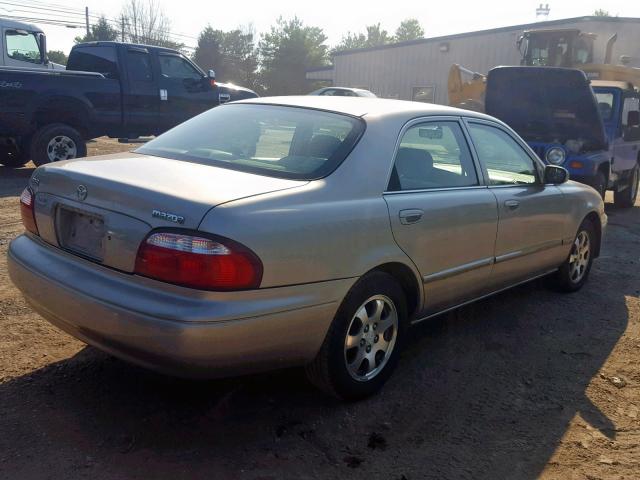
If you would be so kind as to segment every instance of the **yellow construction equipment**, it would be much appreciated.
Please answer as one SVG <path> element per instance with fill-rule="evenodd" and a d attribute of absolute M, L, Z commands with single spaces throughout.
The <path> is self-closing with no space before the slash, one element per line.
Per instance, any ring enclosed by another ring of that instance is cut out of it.
<path fill-rule="evenodd" d="M 600 64 L 593 63 L 593 46 L 596 35 L 582 32 L 577 29 L 540 29 L 525 31 L 516 44 L 522 55 L 521 66 L 541 66 L 575 68 L 584 71 L 589 79 L 596 80 L 619 81 L 631 83 L 636 89 L 640 89 L 640 69 L 621 65 L 612 65 L 612 50 L 618 35 L 613 35 L 607 43 L 604 62 Z M 448 83 L 449 105 L 476 111 L 483 111 L 486 86 L 486 75 L 472 71 L 458 64 L 453 64 L 449 72 Z M 621 59 L 624 63 L 629 58 L 622 55 Z"/>

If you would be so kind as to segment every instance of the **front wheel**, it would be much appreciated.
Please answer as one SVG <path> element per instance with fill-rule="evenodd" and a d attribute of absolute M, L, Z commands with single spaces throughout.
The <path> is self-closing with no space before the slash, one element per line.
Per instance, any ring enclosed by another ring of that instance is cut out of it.
<path fill-rule="evenodd" d="M 574 292 L 580 289 L 586 283 L 592 266 L 594 253 L 597 239 L 596 239 L 594 226 L 590 220 L 584 220 L 579 228 L 573 243 L 569 256 L 553 277 L 555 287 L 561 291 L 566 292 Z"/>
<path fill-rule="evenodd" d="M 31 157 L 34 163 L 38 166 L 58 161 L 82 157 L 86 156 L 87 151 L 85 141 L 77 130 L 65 124 L 58 123 L 44 126 L 35 133 L 31 145 Z"/>
<path fill-rule="evenodd" d="M 406 302 L 402 289 L 392 276 L 382 272 L 373 272 L 365 276 L 354 285 L 343 301 L 336 314 L 321 348 L 315 359 L 306 369 L 309 380 L 319 388 L 332 395 L 345 400 L 354 400 L 366 397 L 378 391 L 390 376 L 397 363 L 403 340 L 407 321 Z"/>
<path fill-rule="evenodd" d="M 629 183 L 624 190 L 614 192 L 614 203 L 616 207 L 623 208 L 628 208 L 633 207 L 637 199 L 640 179 L 639 177 L 640 167 L 636 165 L 631 172 Z"/>

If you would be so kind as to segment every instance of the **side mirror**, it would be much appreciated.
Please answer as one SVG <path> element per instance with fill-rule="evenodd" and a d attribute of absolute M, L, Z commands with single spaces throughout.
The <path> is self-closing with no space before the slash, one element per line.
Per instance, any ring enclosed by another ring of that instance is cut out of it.
<path fill-rule="evenodd" d="M 569 172 L 564 168 L 559 166 L 551 165 L 546 165 L 544 172 L 544 184 L 550 184 L 557 185 L 565 183 L 569 180 Z"/>
<path fill-rule="evenodd" d="M 216 77 L 215 72 L 214 70 L 210 69 L 208 72 L 208 78 L 215 80 Z"/>
<path fill-rule="evenodd" d="M 628 112 L 627 123 L 627 127 L 635 127 L 640 125 L 640 111 L 630 111 Z"/>

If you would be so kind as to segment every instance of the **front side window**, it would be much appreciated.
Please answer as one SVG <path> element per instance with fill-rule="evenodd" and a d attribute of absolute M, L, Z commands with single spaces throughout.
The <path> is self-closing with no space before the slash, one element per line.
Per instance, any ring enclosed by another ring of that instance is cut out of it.
<path fill-rule="evenodd" d="M 404 133 L 397 153 L 389 187 L 389 191 L 410 190 L 417 190 L 437 188 L 460 187 L 478 185 L 478 179 L 470 152 L 460 126 L 456 121 L 442 121 L 419 124 L 410 128 Z"/>
<path fill-rule="evenodd" d="M 614 108 L 614 94 L 607 92 L 595 92 L 595 96 L 597 101 L 599 110 L 603 121 L 607 121 L 611 120 L 613 114 Z"/>
<path fill-rule="evenodd" d="M 526 152 L 510 135 L 498 128 L 482 124 L 471 123 L 468 127 L 480 161 L 487 169 L 490 185 L 509 185 L 532 184 L 537 183 L 538 175 L 534 161 Z"/>
<path fill-rule="evenodd" d="M 13 30 L 6 31 L 5 39 L 6 51 L 8 57 L 12 59 L 37 64 L 42 63 L 42 57 L 36 35 L 37 34 Z"/>
<path fill-rule="evenodd" d="M 182 124 L 141 147 L 136 152 L 185 161 L 192 161 L 209 165 L 282 178 L 309 180 L 323 177 L 331 173 L 348 155 L 359 139 L 364 129 L 364 121 L 349 116 L 300 108 L 249 104 L 231 104 L 214 108 Z"/>
<path fill-rule="evenodd" d="M 202 78 L 202 74 L 187 61 L 181 57 L 176 55 L 160 55 L 159 58 L 162 77 L 174 79 L 198 79 Z"/>
<path fill-rule="evenodd" d="M 414 87 L 412 91 L 412 100 L 414 101 L 426 103 L 434 103 L 435 99 L 435 88 L 432 86 L 423 86 L 419 87 Z"/>

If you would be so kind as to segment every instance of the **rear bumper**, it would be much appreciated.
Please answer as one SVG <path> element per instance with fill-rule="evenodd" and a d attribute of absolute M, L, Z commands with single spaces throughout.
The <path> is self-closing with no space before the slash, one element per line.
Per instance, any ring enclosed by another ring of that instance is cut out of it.
<path fill-rule="evenodd" d="M 315 356 L 321 345 L 338 306 L 355 280 L 350 279 L 304 285 L 239 292 L 204 292 L 176 287 L 140 277 L 111 270 L 66 253 L 26 234 L 11 242 L 8 255 L 8 266 L 10 277 L 36 311 L 53 324 L 75 337 L 123 359 L 152 369 L 179 376 L 212 377 L 239 374 L 307 363 Z"/>

